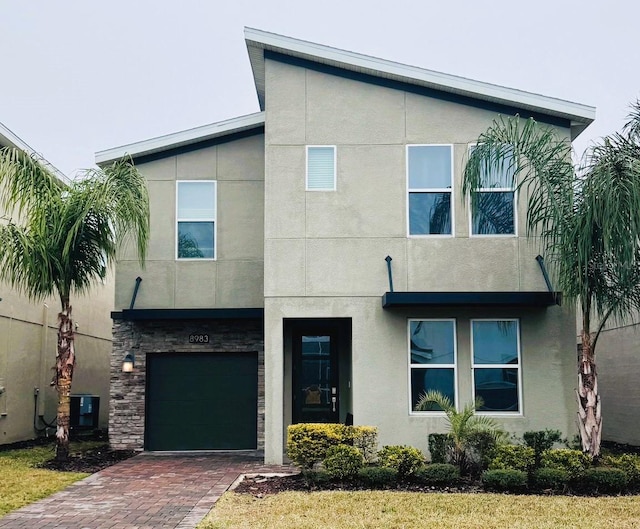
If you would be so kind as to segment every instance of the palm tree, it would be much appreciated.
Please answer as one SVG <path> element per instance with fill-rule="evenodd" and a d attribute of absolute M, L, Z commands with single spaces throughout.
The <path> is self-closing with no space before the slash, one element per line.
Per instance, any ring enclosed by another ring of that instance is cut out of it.
<path fill-rule="evenodd" d="M 55 373 L 52 383 L 58 394 L 57 423 L 57 460 L 67 460 L 69 445 L 70 397 L 75 362 L 74 331 L 72 318 L 71 295 L 85 293 L 94 282 L 104 278 L 119 246 L 127 236 L 135 236 L 139 261 L 144 262 L 149 232 L 149 205 L 145 181 L 129 159 L 119 160 L 103 170 L 97 169 L 86 171 L 82 178 L 68 185 L 62 182 L 44 161 L 19 149 L 5 148 L 0 151 L 0 209 L 7 215 L 0 226 L 0 278 L 34 301 L 57 294 L 62 308 L 58 316 L 58 331 Z"/>
<path fill-rule="evenodd" d="M 527 201 L 527 235 L 537 237 L 556 283 L 568 303 L 577 303 L 582 313 L 581 350 L 578 365 L 578 424 L 583 450 L 595 458 L 600 454 L 602 415 L 595 360 L 596 343 L 605 325 L 611 318 L 621 320 L 634 310 L 640 309 L 640 167 L 640 103 L 636 103 L 624 129 L 590 148 L 579 166 L 572 164 L 570 142 L 556 135 L 551 128 L 541 126 L 532 119 L 524 120 L 518 117 L 500 118 L 481 136 L 464 169 L 463 191 L 472 195 L 472 207 L 479 206 L 473 190 L 481 187 L 484 175 L 493 170 L 503 170 L 506 163 L 513 176 L 514 189 L 523 191 Z"/>
<path fill-rule="evenodd" d="M 452 464 L 458 465 L 462 474 L 469 468 L 469 454 L 474 436 L 479 432 L 485 432 L 497 442 L 504 436 L 504 432 L 497 422 L 488 416 L 476 415 L 476 409 L 480 409 L 483 403 L 481 399 L 476 399 L 476 403 L 469 403 L 464 406 L 462 411 L 458 411 L 450 398 L 435 390 L 430 390 L 422 394 L 415 406 L 415 411 L 444 411 L 449 427 L 449 435 L 452 443 L 450 457 Z"/>

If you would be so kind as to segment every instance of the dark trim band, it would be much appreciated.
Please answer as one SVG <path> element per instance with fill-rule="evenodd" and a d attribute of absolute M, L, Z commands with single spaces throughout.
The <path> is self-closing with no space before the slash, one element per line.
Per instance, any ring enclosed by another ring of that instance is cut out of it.
<path fill-rule="evenodd" d="M 554 305 L 560 305 L 562 296 L 561 292 L 533 291 L 514 292 L 386 292 L 382 297 L 382 307 L 386 309 L 399 308 L 411 308 L 441 306 L 529 306 L 546 307 Z"/>
<path fill-rule="evenodd" d="M 263 319 L 264 315 L 264 308 L 229 308 L 227 309 L 127 309 L 111 312 L 111 318 L 114 320 L 126 320 L 130 321 L 151 320 L 181 320 L 204 319 Z"/>

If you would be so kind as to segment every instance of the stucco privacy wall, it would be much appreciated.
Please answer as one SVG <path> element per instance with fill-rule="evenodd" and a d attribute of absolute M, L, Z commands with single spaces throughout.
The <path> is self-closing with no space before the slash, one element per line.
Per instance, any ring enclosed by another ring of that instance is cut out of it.
<path fill-rule="evenodd" d="M 232 352 L 237 353 L 258 352 L 258 408 L 257 441 L 259 450 L 264 447 L 264 421 L 265 411 L 264 388 L 264 347 L 262 321 L 252 320 L 177 320 L 138 322 L 115 320 L 113 326 L 113 349 L 110 368 L 111 378 L 111 390 L 109 430 L 111 446 L 115 449 L 142 450 L 144 446 L 146 369 L 148 355 L 160 353 L 207 353 L 211 354 Z M 136 360 L 136 367 L 133 373 L 122 374 L 122 360 L 125 353 L 133 350 Z M 209 335 L 211 341 L 207 344 L 188 343 L 185 337 L 194 333 L 204 333 Z M 230 406 L 234 403 L 221 403 Z"/>
<path fill-rule="evenodd" d="M 264 184 L 264 135 L 257 134 L 249 137 L 136 164 L 147 180 L 150 197 L 152 229 L 145 268 L 141 269 L 131 245 L 120 254 L 116 275 L 116 309 L 129 308 L 136 277 L 143 278 L 134 308 L 254 308 L 263 306 Z M 176 260 L 176 180 L 217 180 L 216 260 Z"/>
<path fill-rule="evenodd" d="M 573 408 L 566 380 L 573 368 L 573 309 L 554 307 L 533 312 L 485 310 L 471 314 L 461 311 L 382 312 L 380 298 L 388 288 L 385 256 L 392 256 L 394 286 L 397 291 L 542 291 L 547 289 L 535 259 L 538 248 L 524 237 L 524 200 L 520 200 L 518 216 L 519 237 L 469 237 L 469 213 L 461 198 L 461 170 L 468 147 L 496 118 L 496 112 L 331 74 L 267 58 L 266 62 L 265 209 L 265 291 L 267 443 L 266 461 L 281 461 L 285 427 L 282 408 L 289 402 L 285 390 L 282 333 L 282 317 L 353 317 L 352 358 L 354 416 L 357 423 L 379 424 L 382 441 L 426 446 L 427 427 L 416 427 L 416 423 L 443 428 L 441 420 L 408 416 L 407 317 L 458 317 L 460 401 L 470 398 L 470 390 L 465 393 L 463 372 L 470 369 L 466 317 L 521 317 L 524 417 L 505 418 L 505 426 L 512 431 L 551 427 L 570 432 L 572 423 L 566 411 Z M 453 237 L 407 238 L 406 144 L 452 144 L 454 156 L 453 207 Z M 336 145 L 337 187 L 336 192 L 305 192 L 305 145 Z M 364 387 L 376 388 L 376 393 L 389 384 L 389 392 L 383 400 Z M 553 383 L 549 385 L 548 369 L 554 369 Z M 536 367 L 545 360 L 552 362 L 543 369 Z M 568 138 L 569 128 L 557 130 Z"/>
<path fill-rule="evenodd" d="M 640 337 L 640 324 L 632 322 L 638 320 L 637 315 L 626 324 L 613 324 L 600 335 L 597 346 L 596 359 L 599 378 L 599 388 L 602 400 L 603 426 L 603 439 L 609 441 L 640 446 L 640 430 L 637 419 L 640 408 L 640 387 L 638 383 L 639 370 L 638 365 L 638 360 Z"/>
<path fill-rule="evenodd" d="M 31 302 L 24 296 L 2 284 L 0 290 L 0 387 L 6 388 L 0 395 L 0 444 L 9 443 L 33 438 L 39 435 L 51 435 L 55 432 L 38 420 L 34 429 L 34 415 L 41 415 L 50 423 L 56 418 L 57 394 L 50 384 L 52 379 L 56 353 L 58 300 L 48 299 L 41 302 Z M 99 428 L 106 428 L 108 423 L 109 377 L 108 373 L 111 350 L 111 322 L 109 316 L 113 301 L 113 281 L 111 276 L 102 284 L 97 284 L 88 294 L 72 297 L 73 320 L 77 324 L 75 342 L 77 360 L 71 394 L 90 394 L 100 396 Z M 38 395 L 34 394 L 37 387 Z"/>

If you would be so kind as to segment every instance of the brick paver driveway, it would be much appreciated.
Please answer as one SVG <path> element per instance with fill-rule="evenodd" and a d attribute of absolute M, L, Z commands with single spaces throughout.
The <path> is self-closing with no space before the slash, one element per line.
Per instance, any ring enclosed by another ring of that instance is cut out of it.
<path fill-rule="evenodd" d="M 62 491 L 11 513 L 0 519 L 0 529 L 64 528 L 69 529 L 156 529 L 160 528 L 191 529 L 205 516 L 216 501 L 234 482 L 241 474 L 260 473 L 294 473 L 293 467 L 264 466 L 259 457 L 237 453 L 193 454 L 195 455 L 142 454 L 110 467 L 74 484 Z"/>

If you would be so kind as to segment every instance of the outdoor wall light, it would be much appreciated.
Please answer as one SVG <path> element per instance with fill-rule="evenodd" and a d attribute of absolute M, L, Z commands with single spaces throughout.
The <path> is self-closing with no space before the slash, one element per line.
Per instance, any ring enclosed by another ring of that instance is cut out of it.
<path fill-rule="evenodd" d="M 123 359 L 122 368 L 122 372 L 125 373 L 132 373 L 135 365 L 135 354 L 131 351 L 126 353 Z"/>

